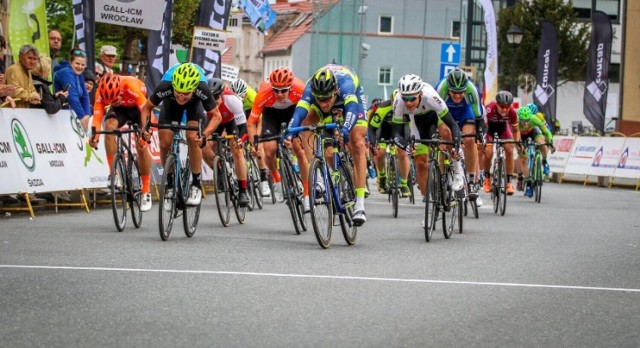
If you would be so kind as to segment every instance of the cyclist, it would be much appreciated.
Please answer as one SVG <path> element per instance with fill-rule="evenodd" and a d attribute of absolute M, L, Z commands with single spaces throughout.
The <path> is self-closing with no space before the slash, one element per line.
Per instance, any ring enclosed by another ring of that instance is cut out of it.
<path fill-rule="evenodd" d="M 473 134 L 479 131 L 477 139 L 482 139 L 482 131 L 484 127 L 483 113 L 484 109 L 481 102 L 481 97 L 477 87 L 473 82 L 469 80 L 465 72 L 456 66 L 438 85 L 437 90 L 441 98 L 444 99 L 451 114 L 464 134 Z M 475 177 L 478 159 L 476 139 L 468 137 L 463 139 L 465 160 L 468 171 L 469 195 L 469 200 L 476 200 L 478 196 L 478 186 Z"/>
<path fill-rule="evenodd" d="M 544 123 L 531 112 L 531 108 L 527 107 L 520 107 L 517 112 L 519 123 L 519 127 L 521 135 L 522 143 L 526 145 L 528 138 L 532 139 L 535 143 L 542 144 L 546 142 L 552 145 L 553 141 L 553 136 Z M 520 152 L 518 160 L 526 185 L 525 195 L 529 197 L 533 197 L 533 190 L 531 184 L 531 179 L 527 162 L 527 152 L 525 150 Z M 542 162 L 545 173 L 543 174 L 548 175 L 549 171 L 549 166 L 547 162 L 547 156 L 548 150 L 546 145 L 542 145 L 540 148 L 542 157 Z"/>
<path fill-rule="evenodd" d="M 237 79 L 230 84 L 231 90 L 239 96 L 243 101 L 243 108 L 247 120 L 249 118 L 257 93 L 254 88 L 246 84 L 245 80 Z M 269 196 L 270 192 L 268 182 L 268 170 L 264 158 L 264 152 L 262 148 L 262 144 L 259 144 L 256 157 L 260 173 L 260 190 L 263 197 Z M 257 133 L 259 133 L 262 125 L 260 120 L 257 129 Z"/>
<path fill-rule="evenodd" d="M 392 100 L 380 101 L 372 106 L 366 116 L 369 121 L 368 132 L 369 145 L 372 153 L 378 174 L 378 191 L 383 194 L 387 194 L 387 188 L 385 168 L 386 168 L 386 158 L 385 154 L 387 144 L 380 144 L 376 145 L 378 140 L 382 139 L 389 140 L 393 139 L 392 112 L 393 106 L 392 102 L 397 94 L 397 89 L 392 92 Z M 410 191 L 407 180 L 410 168 L 410 162 L 405 148 L 397 148 L 396 155 L 398 159 L 400 182 L 399 187 L 403 198 L 410 197 Z M 410 131 L 406 123 L 405 128 L 401 135 L 405 140 Z"/>
<path fill-rule="evenodd" d="M 238 202 L 240 207 L 245 207 L 249 204 L 250 200 L 247 194 L 247 169 L 242 142 L 247 139 L 246 118 L 242 105 L 242 101 L 229 87 L 225 87 L 222 80 L 218 78 L 208 78 L 208 85 L 210 90 L 222 116 L 222 121 L 216 126 L 207 124 L 204 133 L 215 133 L 219 135 L 225 133 L 228 135 L 235 134 L 239 137 L 231 145 L 231 153 L 233 157 L 234 169 L 237 179 L 239 190 Z M 213 170 L 213 165 L 217 144 L 213 142 L 204 147 L 202 151 L 203 155 L 203 159 Z"/>
<path fill-rule="evenodd" d="M 516 113 L 512 106 L 513 101 L 513 97 L 511 93 L 507 91 L 499 91 L 496 96 L 495 100 L 486 106 L 487 133 L 485 136 L 487 143 L 484 150 L 484 177 L 483 190 L 488 193 L 491 192 L 491 186 L 490 171 L 493 154 L 493 146 L 489 142 L 493 141 L 494 134 L 498 133 L 499 139 L 505 140 L 514 139 L 520 142 L 520 132 L 518 126 L 518 121 Z M 514 165 L 513 144 L 509 143 L 504 145 L 505 147 L 507 182 L 506 190 L 508 195 L 513 195 L 515 191 L 511 181 L 514 171 Z"/>
<path fill-rule="evenodd" d="M 363 99 L 363 90 L 358 77 L 353 69 L 349 67 L 335 64 L 330 64 L 318 69 L 307 82 L 302 99 L 299 101 L 289 125 L 290 128 L 299 126 L 303 123 L 307 125 L 332 122 L 334 115 L 342 117 L 344 121 L 339 130 L 343 142 L 347 144 L 354 163 L 354 183 L 356 194 L 356 202 L 354 208 L 353 222 L 355 226 L 362 226 L 366 221 L 364 200 L 366 193 L 366 179 L 367 171 L 366 154 L 367 148 L 365 142 L 367 131 L 367 121 L 365 113 L 365 105 Z M 308 138 L 309 134 L 303 135 L 303 139 Z M 310 143 L 303 140 L 306 145 Z"/>
<path fill-rule="evenodd" d="M 301 98 L 304 90 L 304 82 L 294 76 L 293 72 L 284 66 L 271 71 L 268 79 L 261 83 L 247 124 L 249 136 L 249 140 L 253 142 L 254 137 L 257 133 L 258 123 L 262 117 L 261 136 L 274 135 L 281 133 L 281 123 L 289 123 L 298 102 Z M 274 192 L 278 200 L 282 200 L 282 192 L 281 185 L 275 185 L 281 182 L 281 178 L 277 168 L 276 156 L 277 144 L 274 140 L 263 144 L 266 163 L 271 173 L 274 183 Z M 292 144 L 298 160 L 303 188 L 303 203 L 305 212 L 310 211 L 308 196 L 308 162 L 299 139 Z M 257 144 L 253 144 L 255 149 Z"/>
<path fill-rule="evenodd" d="M 208 129 L 213 130 L 220 124 L 222 117 L 208 85 L 204 70 L 194 63 L 186 62 L 172 67 L 166 71 L 161 80 L 141 110 L 141 118 L 146 120 L 153 109 L 162 102 L 158 123 L 165 124 L 174 122 L 181 122 L 183 115 L 186 111 L 187 126 L 197 127 L 201 119 L 201 109 L 203 107 L 209 120 Z M 199 139 L 196 131 L 187 131 L 188 153 L 190 160 L 190 168 L 192 172 L 192 181 L 186 205 L 199 205 L 202 197 L 201 181 L 202 153 L 200 146 L 207 137 L 211 135 L 211 131 L 203 132 L 203 137 Z M 160 129 L 158 133 L 160 145 L 161 161 L 163 166 L 168 154 L 171 150 L 174 133 L 169 129 Z M 146 131 L 144 136 L 148 139 L 150 135 Z M 167 193 L 167 198 L 173 195 Z M 166 207 L 169 202 L 164 202 Z M 169 184 L 174 182 L 170 179 Z"/>
<path fill-rule="evenodd" d="M 105 130 L 110 131 L 122 127 L 128 121 L 141 127 L 142 123 L 141 110 L 147 101 L 145 84 L 139 79 L 128 76 L 121 76 L 108 72 L 100 80 L 96 91 L 93 111 L 93 125 L 97 131 L 101 130 L 104 117 L 105 120 Z M 142 181 L 142 201 L 140 210 L 144 212 L 149 211 L 152 206 L 152 200 L 150 189 L 151 157 L 147 147 L 137 140 L 136 147 L 138 164 Z M 105 142 L 105 148 L 109 167 L 111 170 L 114 157 L 117 151 L 115 135 L 106 135 Z M 97 147 L 100 139 L 99 135 L 95 135 L 88 141 L 92 147 Z"/>
<path fill-rule="evenodd" d="M 410 120 L 411 133 L 420 139 L 431 139 L 437 128 L 441 139 L 449 141 L 453 140 L 456 144 L 460 143 L 461 136 L 459 126 L 453 118 L 446 104 L 431 85 L 422 81 L 420 77 L 414 74 L 407 74 L 400 79 L 398 85 L 399 93 L 395 98 L 393 106 L 394 140 L 396 137 L 401 144 L 404 140 L 399 134 L 404 128 L 407 115 Z M 415 150 L 416 180 L 423 196 L 425 195 L 428 170 L 428 147 L 421 144 Z M 454 172 L 452 188 L 457 191 L 463 188 L 463 173 L 461 165 L 457 159 L 458 155 L 454 152 L 451 163 Z"/>

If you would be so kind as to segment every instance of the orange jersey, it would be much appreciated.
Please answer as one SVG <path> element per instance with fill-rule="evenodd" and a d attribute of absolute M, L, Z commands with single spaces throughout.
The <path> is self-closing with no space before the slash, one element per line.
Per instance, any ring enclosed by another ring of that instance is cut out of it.
<path fill-rule="evenodd" d="M 138 107 L 140 110 L 147 100 L 146 86 L 143 81 L 131 76 L 120 76 L 121 86 L 120 95 L 122 99 L 119 107 L 123 107 L 127 108 Z M 99 91 L 97 91 L 95 96 L 93 124 L 97 130 L 100 130 L 106 106 L 101 97 Z"/>
<path fill-rule="evenodd" d="M 264 108 L 285 109 L 293 105 L 296 105 L 301 98 L 306 84 L 298 78 L 294 78 L 288 97 L 284 102 L 278 102 L 273 92 L 271 83 L 267 80 L 261 83 L 256 96 L 254 102 L 248 122 L 258 123 Z"/>

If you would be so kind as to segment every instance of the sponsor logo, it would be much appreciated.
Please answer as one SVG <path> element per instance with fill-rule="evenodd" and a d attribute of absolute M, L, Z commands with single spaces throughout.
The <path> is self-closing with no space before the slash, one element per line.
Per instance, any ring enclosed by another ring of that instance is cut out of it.
<path fill-rule="evenodd" d="M 604 59 L 604 50 L 605 48 L 603 43 L 598 43 L 596 51 L 596 64 L 595 79 L 586 87 L 589 92 L 594 98 L 598 103 L 606 93 L 608 88 L 607 77 L 605 76 L 604 67 L 605 62 Z"/>
<path fill-rule="evenodd" d="M 27 169 L 32 172 L 35 170 L 36 163 L 34 150 L 33 145 L 30 140 L 27 132 L 22 124 L 19 120 L 14 118 L 11 123 L 12 136 L 15 147 L 19 158 Z"/>
<path fill-rule="evenodd" d="M 541 105 L 546 105 L 551 96 L 555 93 L 555 89 L 549 84 L 549 73 L 550 58 L 551 54 L 550 49 L 547 49 L 544 54 L 544 60 L 543 67 L 542 80 L 536 85 L 535 92 L 535 96 Z"/>

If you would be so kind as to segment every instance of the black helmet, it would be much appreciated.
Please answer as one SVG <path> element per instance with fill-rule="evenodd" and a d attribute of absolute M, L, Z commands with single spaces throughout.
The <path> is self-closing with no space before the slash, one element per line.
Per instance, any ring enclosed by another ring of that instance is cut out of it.
<path fill-rule="evenodd" d="M 208 85 L 211 90 L 212 94 L 215 95 L 221 94 L 223 90 L 223 82 L 221 79 L 217 78 L 211 78 L 209 79 L 208 80 Z"/>
<path fill-rule="evenodd" d="M 465 72 L 458 67 L 448 73 L 447 78 L 448 87 L 450 91 L 457 92 L 462 92 L 466 90 L 468 78 Z"/>
<path fill-rule="evenodd" d="M 326 96 L 330 95 L 334 92 L 337 87 L 337 83 L 336 78 L 332 72 L 329 69 L 325 68 L 319 71 L 312 77 L 311 82 L 311 90 L 314 95 L 322 96 Z"/>
<path fill-rule="evenodd" d="M 498 92 L 495 99 L 498 104 L 504 106 L 510 106 L 513 102 L 513 98 L 512 94 L 508 91 L 503 90 Z"/>

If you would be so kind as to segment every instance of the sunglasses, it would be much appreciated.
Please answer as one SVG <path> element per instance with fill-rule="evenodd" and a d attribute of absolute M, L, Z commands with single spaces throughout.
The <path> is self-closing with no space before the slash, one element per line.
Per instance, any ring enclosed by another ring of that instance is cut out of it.
<path fill-rule="evenodd" d="M 274 94 L 284 94 L 290 90 L 290 87 L 286 87 L 288 88 L 272 88 Z"/>
<path fill-rule="evenodd" d="M 75 49 L 77 50 L 72 51 L 72 55 L 77 56 L 86 57 L 86 53 L 83 51 L 79 49 Z"/>
<path fill-rule="evenodd" d="M 451 94 L 456 95 L 463 95 L 464 93 L 464 91 L 458 91 L 460 92 L 454 91 L 450 91 Z"/>
<path fill-rule="evenodd" d="M 401 96 L 402 100 L 405 102 L 413 102 L 418 99 L 418 96 Z"/>
<path fill-rule="evenodd" d="M 189 97 L 194 93 L 192 92 L 180 92 L 174 91 L 174 93 L 176 96 L 185 98 Z"/>
<path fill-rule="evenodd" d="M 330 101 L 333 97 L 335 95 L 331 94 L 333 95 L 323 96 L 313 96 L 315 97 L 317 102 L 322 103 L 324 103 Z"/>

